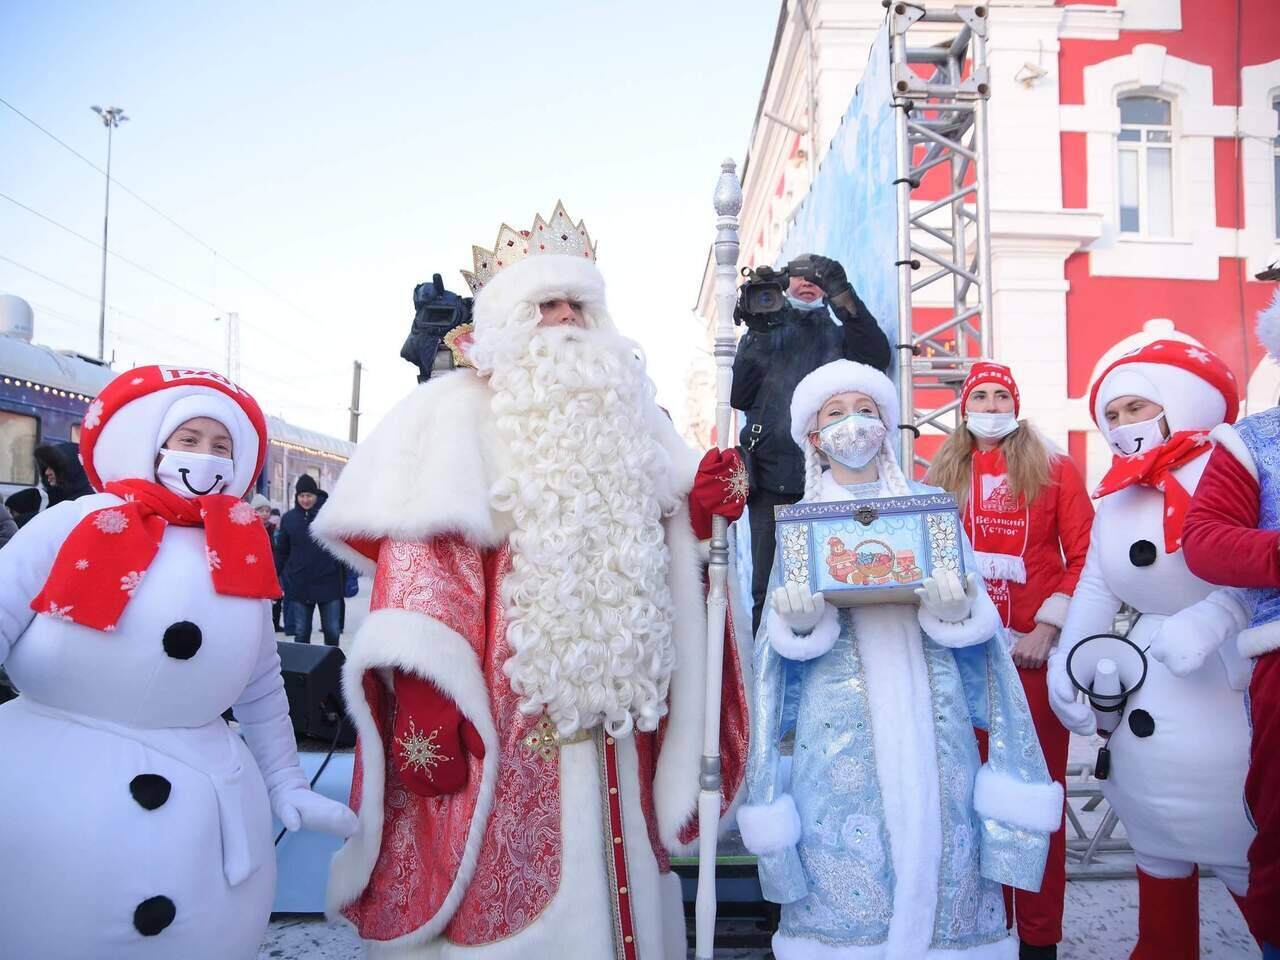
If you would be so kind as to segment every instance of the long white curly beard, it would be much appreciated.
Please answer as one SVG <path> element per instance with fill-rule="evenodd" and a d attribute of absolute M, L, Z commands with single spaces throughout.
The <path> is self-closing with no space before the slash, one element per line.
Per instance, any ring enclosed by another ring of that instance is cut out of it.
<path fill-rule="evenodd" d="M 667 579 L 670 560 L 660 519 L 676 507 L 662 491 L 671 462 L 646 423 L 646 411 L 655 409 L 652 386 L 629 341 L 615 334 L 561 327 L 536 330 L 524 354 L 495 368 L 491 378 L 497 432 L 507 451 L 509 472 L 492 487 L 492 506 L 513 516 L 512 569 L 502 588 L 512 655 L 503 667 L 527 715 L 546 711 L 562 736 L 601 724 L 614 736 L 655 729 L 666 712 L 669 681 L 675 658 L 672 635 L 673 607 Z"/>

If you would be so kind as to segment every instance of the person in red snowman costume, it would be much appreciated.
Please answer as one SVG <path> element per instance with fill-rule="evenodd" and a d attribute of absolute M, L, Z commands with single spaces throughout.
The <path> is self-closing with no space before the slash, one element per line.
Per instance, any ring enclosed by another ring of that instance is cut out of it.
<path fill-rule="evenodd" d="M 254 398 L 214 372 L 153 366 L 127 371 L 109 384 L 87 410 L 80 444 L 86 473 L 96 493 L 42 512 L 0 554 L 0 660 L 22 695 L 0 707 L 0 864 L 0 927 L 4 956 L 50 960 L 248 960 L 256 956 L 267 925 L 276 882 L 270 815 L 292 830 L 304 827 L 349 836 L 357 823 L 349 808 L 312 792 L 299 764 L 270 616 L 270 599 L 279 595 L 268 539 L 250 504 L 241 500 L 261 470 L 268 442 L 264 418 Z M 221 717 L 232 706 L 243 741 Z"/>
<path fill-rule="evenodd" d="M 1112 763 L 1101 790 L 1123 825 L 1136 856 L 1139 887 L 1138 943 L 1130 956 L 1136 960 L 1181 960 L 1199 957 L 1198 864 L 1210 864 L 1234 896 L 1243 895 L 1247 884 L 1246 850 L 1253 835 L 1241 799 L 1248 757 L 1248 732 L 1243 700 L 1248 668 L 1228 641 L 1240 627 L 1211 585 L 1190 571 L 1181 545 L 1187 508 L 1211 453 L 1209 430 L 1236 417 L 1239 405 L 1236 380 L 1222 359 L 1197 345 L 1161 339 L 1119 358 L 1097 380 L 1090 395 L 1091 413 L 1117 457 L 1093 496 L 1100 499 L 1085 566 L 1069 607 L 1058 652 L 1050 659 L 1048 684 L 1051 705 L 1066 728 L 1086 737 L 1097 732 L 1096 714 L 1087 702 L 1077 702 L 1074 680 L 1088 688 L 1096 679 L 1077 657 L 1069 675 L 1067 660 L 1074 647 L 1094 635 L 1111 633 L 1122 602 L 1139 614 L 1127 638 L 1145 653 L 1146 679 L 1129 697 L 1108 744 Z M 1190 638 L 1161 629 L 1174 615 L 1201 615 L 1204 627 Z M 1189 642 L 1202 652 L 1199 668 L 1183 671 Z"/>

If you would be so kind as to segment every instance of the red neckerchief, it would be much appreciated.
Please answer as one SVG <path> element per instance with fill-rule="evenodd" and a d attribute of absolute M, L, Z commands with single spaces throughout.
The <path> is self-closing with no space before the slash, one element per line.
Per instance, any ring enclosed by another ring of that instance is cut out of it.
<path fill-rule="evenodd" d="M 1134 485 L 1150 487 L 1162 492 L 1164 501 L 1164 519 L 1165 551 L 1171 555 L 1181 548 L 1183 526 L 1191 497 L 1171 472 L 1204 454 L 1210 442 L 1208 433 L 1203 431 L 1181 431 L 1173 434 L 1165 443 L 1145 453 L 1129 457 L 1116 456 L 1110 469 L 1093 493 L 1093 498 L 1098 499 Z"/>
<path fill-rule="evenodd" d="M 251 506 L 235 497 L 220 494 L 186 499 L 151 481 L 125 480 L 106 484 L 106 489 L 126 502 L 94 511 L 81 519 L 60 548 L 42 592 L 30 604 L 34 611 L 99 630 L 112 631 L 159 549 L 167 525 L 205 527 L 207 561 L 216 594 L 269 600 L 281 596 L 268 537 Z"/>
<path fill-rule="evenodd" d="M 1025 567 L 1023 560 L 1029 534 L 1029 509 L 1024 497 L 1015 497 L 1010 489 L 1007 464 L 1001 448 L 997 447 L 989 451 L 974 450 L 971 460 L 971 487 L 963 517 L 964 527 L 977 554 L 989 595 L 999 611 L 1004 625 L 1009 626 L 1011 614 L 1010 582 L 1025 582 Z M 996 570 L 994 561 L 1003 557 L 1012 558 L 1004 570 Z M 984 555 L 993 557 L 993 563 L 984 564 Z"/>

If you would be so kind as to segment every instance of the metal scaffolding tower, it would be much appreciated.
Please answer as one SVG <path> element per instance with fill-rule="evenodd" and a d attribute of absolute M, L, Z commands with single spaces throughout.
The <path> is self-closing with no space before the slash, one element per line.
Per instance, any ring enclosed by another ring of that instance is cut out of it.
<path fill-rule="evenodd" d="M 901 463 L 925 465 L 914 449 L 921 429 L 929 425 L 947 434 L 953 429 L 961 384 L 974 361 L 992 356 L 991 278 L 987 152 L 987 104 L 989 93 L 986 42 L 988 21 L 986 6 L 950 6 L 942 10 L 927 10 L 923 3 L 902 1 L 887 3 L 892 84 L 897 133 L 898 270 L 899 388 L 904 427 L 901 433 Z M 951 316 L 919 333 L 913 319 L 913 295 L 928 286 L 951 282 Z M 927 184 L 935 200 L 912 199 L 935 168 Z M 944 195 L 936 196 L 939 177 L 946 174 Z M 928 45 L 910 46 L 913 36 Z"/>

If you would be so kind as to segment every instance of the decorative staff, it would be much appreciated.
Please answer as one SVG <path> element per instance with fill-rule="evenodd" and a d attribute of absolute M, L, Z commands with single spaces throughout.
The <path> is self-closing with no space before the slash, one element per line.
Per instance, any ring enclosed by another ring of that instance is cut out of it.
<path fill-rule="evenodd" d="M 719 749 L 722 681 L 726 616 L 728 604 L 728 524 L 725 517 L 713 516 L 709 571 L 707 658 L 704 740 L 698 809 L 699 823 L 699 863 L 696 908 L 695 958 L 709 960 L 714 956 L 714 932 L 717 906 L 715 876 L 721 797 L 721 773 Z M 733 439 L 730 401 L 733 363 L 736 345 L 732 320 L 737 292 L 737 266 L 739 249 L 738 220 L 743 195 L 733 159 L 725 159 L 713 198 L 717 216 L 715 289 L 717 321 L 714 352 L 716 367 L 716 440 L 721 451 L 730 448 Z"/>

